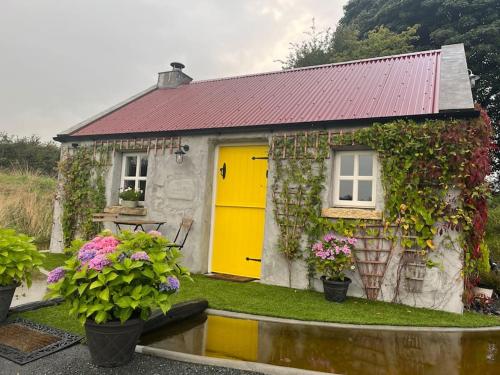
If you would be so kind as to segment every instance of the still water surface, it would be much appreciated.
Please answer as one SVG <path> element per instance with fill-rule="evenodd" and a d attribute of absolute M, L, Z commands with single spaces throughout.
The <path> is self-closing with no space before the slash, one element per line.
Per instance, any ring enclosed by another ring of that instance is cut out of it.
<path fill-rule="evenodd" d="M 340 328 L 329 328 L 229 318 L 210 315 L 201 315 L 171 327 L 167 327 L 142 337 L 141 344 L 164 349 L 192 354 L 257 362 L 340 374 L 373 375 L 381 374 L 406 375 L 462 374 L 473 375 L 500 374 L 500 332 L 475 332 L 459 333 L 363 330 Z"/>

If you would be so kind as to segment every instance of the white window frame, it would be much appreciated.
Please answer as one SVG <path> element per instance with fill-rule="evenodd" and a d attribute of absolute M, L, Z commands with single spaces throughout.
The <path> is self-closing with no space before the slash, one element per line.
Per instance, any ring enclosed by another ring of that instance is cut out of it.
<path fill-rule="evenodd" d="M 120 187 L 122 192 L 125 187 L 125 180 L 134 180 L 134 189 L 136 190 L 140 189 L 139 181 L 147 181 L 147 172 L 145 176 L 140 176 L 140 170 L 141 168 L 140 159 L 145 156 L 148 160 L 148 154 L 144 153 L 122 153 L 122 165 L 121 180 Z M 126 167 L 126 163 L 127 157 L 132 157 L 135 156 L 137 164 L 136 172 L 136 176 L 125 176 Z M 149 171 L 149 159 L 148 161 L 148 173 Z M 146 192 L 144 192 L 144 197 L 146 197 Z M 143 200 L 138 202 L 144 202 Z M 147 189 L 147 182 L 146 187 Z"/>
<path fill-rule="evenodd" d="M 334 153 L 334 187 L 333 191 L 334 195 L 334 206 L 343 207 L 368 208 L 375 208 L 376 204 L 376 200 L 378 171 L 378 160 L 377 153 L 373 151 L 338 151 Z M 358 181 L 372 181 L 372 201 L 357 201 L 358 189 Z M 340 163 L 342 155 L 354 155 L 354 171 L 353 176 L 340 176 Z M 359 155 L 372 155 L 372 176 L 359 176 Z M 340 184 L 340 180 L 353 180 L 353 199 L 350 201 L 339 199 Z"/>

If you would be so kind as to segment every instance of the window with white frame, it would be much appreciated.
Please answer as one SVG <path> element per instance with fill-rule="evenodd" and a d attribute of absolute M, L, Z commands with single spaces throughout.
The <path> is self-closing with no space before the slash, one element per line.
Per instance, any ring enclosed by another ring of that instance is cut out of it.
<path fill-rule="evenodd" d="M 122 168 L 121 189 L 124 190 L 130 187 L 133 189 L 142 191 L 141 196 L 139 200 L 144 202 L 145 198 L 146 185 L 147 179 L 148 161 L 147 154 L 123 154 Z"/>
<path fill-rule="evenodd" d="M 335 152 L 334 165 L 334 206 L 374 208 L 376 199 L 377 154 L 372 151 L 342 151 Z"/>

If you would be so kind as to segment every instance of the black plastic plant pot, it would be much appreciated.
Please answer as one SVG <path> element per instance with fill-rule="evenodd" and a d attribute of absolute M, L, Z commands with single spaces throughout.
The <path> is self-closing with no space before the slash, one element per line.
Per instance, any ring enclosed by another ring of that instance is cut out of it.
<path fill-rule="evenodd" d="M 0 322 L 3 322 L 6 318 L 8 314 L 9 310 L 14 294 L 15 290 L 17 286 L 16 284 L 11 284 L 13 285 L 4 286 L 0 286 Z"/>
<path fill-rule="evenodd" d="M 85 327 L 87 341 L 92 361 L 96 365 L 102 367 L 116 367 L 124 365 L 132 360 L 135 348 L 143 329 L 144 321 L 140 319 L 130 319 L 122 324 L 116 321 L 98 324 L 90 320 L 86 320 Z"/>
<path fill-rule="evenodd" d="M 323 283 L 324 293 L 325 299 L 329 301 L 336 302 L 341 302 L 345 301 L 347 295 L 347 291 L 350 284 L 352 280 L 346 277 L 343 281 L 333 280 L 329 280 L 324 276 L 322 276 L 321 279 Z"/>

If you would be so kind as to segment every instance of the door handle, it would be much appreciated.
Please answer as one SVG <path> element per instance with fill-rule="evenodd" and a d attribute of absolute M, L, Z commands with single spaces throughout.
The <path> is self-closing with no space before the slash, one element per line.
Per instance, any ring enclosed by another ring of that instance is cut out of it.
<path fill-rule="evenodd" d="M 226 163 L 223 163 L 223 166 L 219 169 L 223 180 L 224 178 L 225 180 L 226 172 Z"/>

